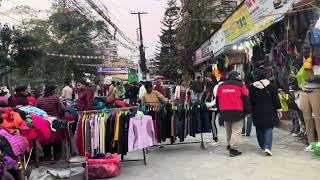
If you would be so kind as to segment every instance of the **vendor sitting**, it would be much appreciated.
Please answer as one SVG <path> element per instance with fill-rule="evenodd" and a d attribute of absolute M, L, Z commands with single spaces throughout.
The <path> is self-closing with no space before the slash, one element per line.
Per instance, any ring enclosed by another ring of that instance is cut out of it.
<path fill-rule="evenodd" d="M 147 81 L 145 84 L 146 92 L 143 96 L 141 100 L 141 105 L 148 104 L 148 105 L 152 105 L 159 104 L 159 103 L 167 101 L 167 99 L 159 92 L 155 90 L 153 90 L 153 86 L 151 82 Z"/>

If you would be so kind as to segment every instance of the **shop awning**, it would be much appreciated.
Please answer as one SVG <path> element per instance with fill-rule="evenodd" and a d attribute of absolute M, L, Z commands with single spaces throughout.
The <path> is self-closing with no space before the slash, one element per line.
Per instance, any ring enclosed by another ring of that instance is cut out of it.
<path fill-rule="evenodd" d="M 257 34 L 262 31 L 268 28 L 272 25 L 282 20 L 290 9 L 292 9 L 295 0 L 281 0 L 277 1 L 271 0 L 244 0 L 238 7 L 223 23 L 221 28 L 217 32 L 213 34 L 209 41 L 211 47 L 206 47 L 212 51 L 212 56 L 215 57 L 222 53 L 221 50 L 225 51 L 229 49 L 234 45 L 241 43 L 249 39 Z M 201 56 L 200 60 L 194 61 L 194 65 L 197 65 L 206 61 L 207 59 Z M 208 44 L 207 41 L 201 46 Z"/>
<path fill-rule="evenodd" d="M 99 73 L 110 74 L 128 74 L 128 69 L 126 68 L 114 68 L 108 67 L 106 68 L 100 67 L 97 72 Z"/>

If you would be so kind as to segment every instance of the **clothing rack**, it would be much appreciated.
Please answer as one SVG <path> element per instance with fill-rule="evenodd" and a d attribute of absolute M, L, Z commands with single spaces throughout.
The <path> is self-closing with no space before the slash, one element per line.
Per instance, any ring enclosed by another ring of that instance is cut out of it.
<path fill-rule="evenodd" d="M 200 143 L 200 148 L 204 150 L 206 149 L 205 144 L 204 146 L 203 134 L 201 131 L 200 136 L 201 134 L 201 139 L 200 141 L 190 142 L 181 142 L 170 144 L 164 144 L 158 145 L 154 145 L 154 147 L 172 146 L 177 145 L 181 145 L 196 144 Z M 160 102 L 161 103 L 169 103 L 177 101 L 175 100 L 169 100 Z M 147 103 L 154 104 L 159 104 L 159 102 L 145 102 L 145 104 L 149 104 Z M 214 138 L 213 130 L 211 130 L 212 135 Z M 146 149 L 147 151 L 148 154 L 148 149 Z"/>
<path fill-rule="evenodd" d="M 132 106 L 130 107 L 116 108 L 106 109 L 98 110 L 82 111 L 77 111 L 80 113 L 99 113 L 107 111 L 114 112 L 118 112 L 128 110 L 135 110 L 139 109 L 139 106 Z M 142 149 L 143 155 L 143 159 L 130 159 L 126 160 L 125 161 L 124 156 L 125 155 L 121 154 L 121 162 L 132 162 L 143 161 L 145 166 L 146 164 L 147 166 L 146 155 L 146 150 L 148 149 L 144 148 Z"/>

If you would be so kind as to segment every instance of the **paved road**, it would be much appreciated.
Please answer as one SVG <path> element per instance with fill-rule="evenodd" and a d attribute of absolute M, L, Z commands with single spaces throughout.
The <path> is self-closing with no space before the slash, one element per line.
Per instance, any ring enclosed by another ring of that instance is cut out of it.
<path fill-rule="evenodd" d="M 175 180 L 286 180 L 299 180 L 303 179 L 308 180 L 319 180 L 320 159 L 311 153 L 305 152 L 303 150 L 305 146 L 296 138 L 289 136 L 287 131 L 276 129 L 274 133 L 274 145 L 273 152 L 274 156 L 270 157 L 266 157 L 264 153 L 259 150 L 254 133 L 251 137 L 243 137 L 242 141 L 243 143 L 240 148 L 244 153 L 241 157 L 229 158 L 225 147 L 224 128 L 220 128 L 219 135 L 221 142 L 220 147 L 209 147 L 205 150 L 200 149 L 199 144 L 174 146 L 168 146 L 162 149 L 154 147 L 148 155 L 148 165 L 144 166 L 142 163 L 136 162 L 124 163 L 122 167 L 122 174 L 114 180 L 148 180 L 152 179 Z M 133 154 L 128 157 L 134 157 L 141 154 Z M 210 140 L 210 135 L 205 135 L 206 139 Z M 192 137 L 188 139 L 194 140 Z"/>
<path fill-rule="evenodd" d="M 296 138 L 289 136 L 288 131 L 277 129 L 274 132 L 274 144 L 272 157 L 266 157 L 264 153 L 259 150 L 254 132 L 251 137 L 242 137 L 242 144 L 240 148 L 243 152 L 242 156 L 231 158 L 225 149 L 225 132 L 224 128 L 219 128 L 219 136 L 221 144 L 219 147 L 208 147 L 203 151 L 198 144 L 171 146 L 167 146 L 164 148 L 152 148 L 147 156 L 148 165 L 144 166 L 142 162 L 128 162 L 122 163 L 122 171 L 121 175 L 113 180 L 206 180 L 296 180 L 320 180 L 320 158 L 308 152 L 304 152 L 305 145 Z M 128 159 L 133 158 L 142 158 L 142 152 L 134 152 L 125 157 Z M 195 138 L 189 137 L 188 140 L 195 141 L 200 137 Z M 210 134 L 206 134 L 205 139 L 210 140 Z M 82 179 L 81 176 L 71 178 L 75 180 Z"/>

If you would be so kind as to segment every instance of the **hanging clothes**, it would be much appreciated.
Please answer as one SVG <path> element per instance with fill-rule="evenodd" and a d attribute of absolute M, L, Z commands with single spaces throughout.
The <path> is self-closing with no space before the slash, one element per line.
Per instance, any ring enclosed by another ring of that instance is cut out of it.
<path fill-rule="evenodd" d="M 144 115 L 141 119 L 134 117 L 130 119 L 129 130 L 128 149 L 129 152 L 136 150 L 137 150 L 152 146 L 155 144 L 155 134 L 153 122 L 152 117 L 148 115 Z"/>

